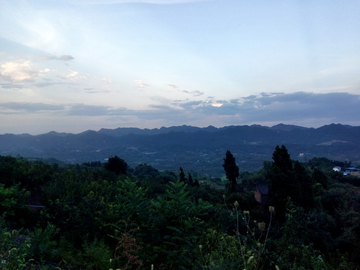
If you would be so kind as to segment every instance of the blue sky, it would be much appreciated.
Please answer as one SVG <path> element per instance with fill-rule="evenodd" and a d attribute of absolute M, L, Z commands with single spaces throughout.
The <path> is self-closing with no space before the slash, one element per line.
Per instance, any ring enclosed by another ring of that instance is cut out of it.
<path fill-rule="evenodd" d="M 317 127 L 334 122 L 360 126 L 360 1 L 302 1 L 184 0 L 34 0 L 30 1 L 0 0 L 0 133 L 23 133 L 38 134 L 52 131 L 77 133 L 90 129 L 126 127 L 155 128 L 180 125 L 209 126 L 246 125 L 257 124 L 270 126 L 280 123 Z"/>

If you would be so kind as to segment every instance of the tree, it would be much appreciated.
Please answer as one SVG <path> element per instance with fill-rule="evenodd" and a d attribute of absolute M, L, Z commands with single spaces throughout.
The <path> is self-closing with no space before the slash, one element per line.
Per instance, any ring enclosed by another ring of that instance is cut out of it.
<path fill-rule="evenodd" d="M 295 178 L 296 182 L 300 183 L 302 196 L 303 197 L 301 201 L 302 202 L 301 206 L 305 208 L 303 209 L 310 210 L 314 205 L 313 184 L 312 178 L 308 175 L 306 171 L 304 166 L 301 165 L 299 161 L 295 161 L 294 166 Z"/>
<path fill-rule="evenodd" d="M 194 183 L 194 187 L 200 187 L 200 185 L 198 179 L 195 179 Z"/>
<path fill-rule="evenodd" d="M 152 221 L 151 227 L 148 229 L 152 237 L 149 241 L 145 251 L 146 257 L 149 261 L 148 263 L 153 263 L 159 265 L 163 264 L 161 269 L 194 269 L 194 262 L 197 258 L 198 245 L 201 241 L 201 237 L 202 233 L 207 231 L 207 227 L 209 223 L 204 221 L 211 219 L 211 214 L 214 209 L 210 203 L 200 199 L 194 201 L 190 191 L 184 183 L 178 182 L 168 182 L 165 193 L 151 201 L 152 211 L 150 217 Z"/>
<path fill-rule="evenodd" d="M 293 203 L 299 206 L 302 201 L 301 186 L 298 180 L 295 176 L 295 174 L 290 157 L 286 148 L 283 144 L 281 147 L 277 146 L 273 154 L 273 161 L 271 170 L 269 176 L 270 183 L 269 190 L 270 204 L 275 206 L 277 215 L 280 222 L 285 222 L 285 218 L 286 202 L 288 197 L 291 198 Z"/>
<path fill-rule="evenodd" d="M 235 193 L 236 187 L 237 181 L 236 183 L 236 178 L 240 177 L 239 176 L 239 168 L 236 164 L 235 159 L 231 152 L 228 149 L 226 153 L 226 159 L 225 157 L 223 166 L 226 173 L 226 176 L 230 183 L 230 189 L 229 187 L 230 194 L 233 193 Z"/>
<path fill-rule="evenodd" d="M 315 183 L 320 183 L 324 189 L 327 189 L 327 177 L 323 172 L 316 168 L 315 168 L 313 172 L 311 177 L 314 184 Z"/>
<path fill-rule="evenodd" d="M 179 176 L 180 180 L 179 178 L 180 182 L 181 182 L 186 184 L 187 182 L 187 178 L 186 180 L 185 174 L 182 167 L 180 167 L 180 172 Z"/>
<path fill-rule="evenodd" d="M 194 182 L 192 177 L 190 173 L 188 175 L 188 182 L 189 186 L 194 186 Z"/>
<path fill-rule="evenodd" d="M 283 144 L 281 147 L 277 146 L 273 154 L 273 166 L 277 166 L 283 172 L 287 172 L 292 170 L 293 169 L 292 164 L 292 160 L 291 162 L 290 156 L 287 149 Z"/>
<path fill-rule="evenodd" d="M 115 156 L 109 158 L 107 163 L 105 164 L 105 168 L 108 170 L 113 172 L 118 175 L 121 174 L 125 174 L 126 176 L 128 166 L 126 162 L 122 159 L 117 156 Z"/>

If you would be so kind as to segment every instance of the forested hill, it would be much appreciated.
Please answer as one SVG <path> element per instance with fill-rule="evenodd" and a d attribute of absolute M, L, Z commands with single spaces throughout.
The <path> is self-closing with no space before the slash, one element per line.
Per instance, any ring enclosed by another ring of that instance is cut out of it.
<path fill-rule="evenodd" d="M 28 134 L 17 135 L 11 134 L 0 135 L 0 155 L 8 155 L 47 159 L 53 158 L 66 163 L 79 163 L 93 161 L 102 161 L 110 156 L 116 155 L 126 159 L 129 165 L 134 167 L 140 163 L 147 163 L 156 167 L 161 170 L 167 169 L 172 170 L 177 169 L 182 166 L 189 170 L 193 169 L 211 175 L 218 175 L 224 173 L 220 163 L 226 150 L 231 150 L 239 164 L 240 170 L 256 170 L 260 168 L 264 160 L 271 160 L 271 155 L 275 146 L 285 144 L 293 154 L 294 159 L 304 160 L 320 156 L 338 160 L 349 160 L 355 163 L 359 163 L 360 143 L 360 127 L 356 127 L 338 124 L 327 125 L 319 128 L 308 128 L 297 126 L 280 124 L 272 127 L 267 127 L 258 125 L 246 126 L 230 126 L 219 128 L 211 126 L 203 128 L 188 126 L 183 126 L 154 129 L 122 128 L 94 131 L 90 130 L 77 134 L 50 132 L 46 134 L 33 136 Z"/>

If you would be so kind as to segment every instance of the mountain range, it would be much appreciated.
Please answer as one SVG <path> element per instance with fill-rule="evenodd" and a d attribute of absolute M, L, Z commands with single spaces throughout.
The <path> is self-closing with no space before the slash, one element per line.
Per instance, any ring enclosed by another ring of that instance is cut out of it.
<path fill-rule="evenodd" d="M 19 134 L 21 135 L 7 134 L 0 135 L 0 155 L 22 156 L 27 158 L 54 159 L 66 163 L 80 163 L 94 161 L 104 161 L 111 156 L 117 155 L 126 161 L 132 168 L 141 163 L 146 163 L 160 170 L 178 170 L 181 165 L 186 170 L 191 170 L 211 176 L 218 176 L 224 173 L 222 165 L 226 150 L 230 150 L 233 154 L 241 171 L 252 171 L 261 168 L 263 161 L 272 159 L 272 154 L 276 146 L 284 144 L 288 149 L 292 159 L 297 159 L 302 161 L 315 157 L 324 157 L 341 161 L 351 161 L 355 164 L 360 162 L 360 127 L 337 124 L 326 125 L 318 128 L 309 128 L 293 125 L 279 124 L 271 127 L 257 125 L 247 126 L 229 126 L 218 128 L 211 126 L 204 128 L 182 125 L 184 126 L 164 127 L 157 129 L 123 128 L 111 129 L 102 129 L 98 131 L 89 130 L 78 134 L 51 132 L 39 135 Z"/>

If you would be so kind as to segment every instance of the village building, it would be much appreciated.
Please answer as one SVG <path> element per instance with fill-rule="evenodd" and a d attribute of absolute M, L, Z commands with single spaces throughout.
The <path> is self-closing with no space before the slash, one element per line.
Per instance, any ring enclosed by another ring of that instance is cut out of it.
<path fill-rule="evenodd" d="M 348 167 L 350 168 L 346 168 L 346 171 L 345 169 L 344 175 L 350 175 L 360 177 L 360 169 L 355 167 Z"/>
<path fill-rule="evenodd" d="M 268 185 L 266 184 L 260 184 L 256 185 L 256 190 L 255 188 L 254 196 L 257 202 L 259 202 L 261 205 L 261 207 L 267 206 L 269 202 L 268 191 Z"/>

